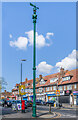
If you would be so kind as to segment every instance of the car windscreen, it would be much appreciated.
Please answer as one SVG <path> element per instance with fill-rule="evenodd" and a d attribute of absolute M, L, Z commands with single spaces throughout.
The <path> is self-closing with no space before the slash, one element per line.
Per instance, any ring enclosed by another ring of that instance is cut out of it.
<path fill-rule="evenodd" d="M 17 103 L 21 103 L 21 101 L 16 101 Z"/>

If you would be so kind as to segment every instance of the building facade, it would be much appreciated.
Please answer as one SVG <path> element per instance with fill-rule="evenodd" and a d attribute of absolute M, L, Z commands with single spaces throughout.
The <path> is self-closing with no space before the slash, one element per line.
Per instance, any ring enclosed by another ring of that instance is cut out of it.
<path fill-rule="evenodd" d="M 71 104 L 78 105 L 78 69 L 70 70 L 72 71 L 65 70 L 62 68 L 61 68 L 59 73 L 57 73 L 42 77 L 44 76 L 40 75 L 39 74 L 39 78 L 36 78 L 36 99 L 46 101 L 46 102 L 50 100 L 57 100 L 57 94 L 58 96 L 58 100 L 60 101 L 58 102 Z M 25 89 L 26 95 L 23 96 L 23 99 L 28 100 L 32 100 L 33 102 L 33 79 L 31 80 L 27 80 L 27 77 L 24 82 L 22 84 L 26 85 L 25 86 Z M 16 84 L 15 88 L 16 86 L 16 88 L 12 90 L 12 94 L 18 98 L 16 99 L 20 99 L 19 90 L 19 84 Z M 57 93 L 58 91 L 57 90 L 61 91 L 59 93 L 58 95 Z"/>

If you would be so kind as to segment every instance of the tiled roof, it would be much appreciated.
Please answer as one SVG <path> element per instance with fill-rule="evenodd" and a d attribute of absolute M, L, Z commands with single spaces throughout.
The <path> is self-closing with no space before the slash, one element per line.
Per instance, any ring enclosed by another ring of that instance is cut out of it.
<path fill-rule="evenodd" d="M 16 84 L 16 86 L 19 86 L 21 84 Z"/>
<path fill-rule="evenodd" d="M 75 70 L 71 70 L 69 76 L 70 74 L 73 75 L 71 79 L 72 80 L 65 81 L 60 84 L 66 84 L 78 82 L 78 69 L 73 69 Z"/>
<path fill-rule="evenodd" d="M 71 80 L 68 80 L 63 82 L 59 82 L 58 85 L 60 85 L 72 83 L 78 82 L 78 69 L 73 69 L 75 70 L 67 71 L 66 69 L 64 77 L 67 76 L 72 76 Z M 48 81 L 46 83 L 41 85 L 39 83 L 35 86 L 38 87 L 47 86 L 57 84 L 57 81 L 55 82 L 50 83 L 50 79 L 53 78 L 58 77 L 56 76 L 60 74 L 58 73 L 54 73 L 56 74 L 52 74 L 44 77 L 42 78 Z M 62 77 L 61 80 L 59 81 L 62 81 Z M 61 77 L 61 76 L 60 75 L 60 77 Z"/>
<path fill-rule="evenodd" d="M 57 81 L 55 82 L 50 83 L 50 79 L 53 78 L 57 78 L 58 76 L 58 85 L 62 85 L 67 84 L 78 82 L 78 69 L 75 69 L 70 71 L 66 70 L 64 72 L 64 76 L 62 77 L 70 76 L 71 76 L 71 80 L 63 81 L 62 82 L 62 78 L 61 74 L 59 73 L 60 72 L 56 73 L 42 77 L 45 81 L 46 80 L 45 84 L 41 84 L 40 86 L 39 81 L 36 85 L 36 89 L 38 87 L 50 86 L 51 85 L 57 84 Z M 29 83 L 31 84 L 26 87 L 27 88 L 33 88 L 32 83 L 33 85 L 33 79 L 29 80 L 28 80 L 22 83 L 25 84 L 26 82 Z M 38 79 L 38 78 L 37 77 L 37 79 Z"/>

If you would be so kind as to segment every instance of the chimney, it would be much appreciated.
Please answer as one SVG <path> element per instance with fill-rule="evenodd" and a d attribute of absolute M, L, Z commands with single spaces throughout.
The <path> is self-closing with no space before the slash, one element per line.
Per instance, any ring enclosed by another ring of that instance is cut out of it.
<path fill-rule="evenodd" d="M 61 67 L 60 70 L 60 75 L 63 76 L 64 76 L 64 68 Z"/>
<path fill-rule="evenodd" d="M 26 77 L 25 81 L 27 84 L 28 79 Z"/>
<path fill-rule="evenodd" d="M 6 93 L 6 90 L 3 91 Z"/>
<path fill-rule="evenodd" d="M 39 75 L 39 80 L 43 79 L 42 78 L 42 75 Z"/>

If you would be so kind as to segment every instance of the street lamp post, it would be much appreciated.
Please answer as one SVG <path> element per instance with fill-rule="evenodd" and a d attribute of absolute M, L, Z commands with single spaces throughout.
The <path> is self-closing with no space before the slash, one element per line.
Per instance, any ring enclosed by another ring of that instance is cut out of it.
<path fill-rule="evenodd" d="M 58 89 L 58 79 L 57 81 L 57 91 Z M 58 94 L 57 96 L 57 106 L 58 104 Z"/>
<path fill-rule="evenodd" d="M 22 84 L 22 61 L 26 61 L 26 59 L 22 59 L 21 62 L 21 86 Z"/>
<path fill-rule="evenodd" d="M 36 10 L 39 9 L 39 8 L 34 5 L 30 3 L 31 6 L 33 6 L 33 13 L 32 17 L 34 25 L 34 36 L 33 49 L 33 112 L 32 116 L 35 117 L 36 117 L 36 96 L 35 89 L 35 85 L 36 71 L 36 18 L 37 20 Z"/>
<path fill-rule="evenodd" d="M 26 59 L 22 59 L 21 62 L 21 86 L 22 84 L 22 61 L 26 61 Z M 22 100 L 22 94 L 21 96 L 21 102 Z"/>

